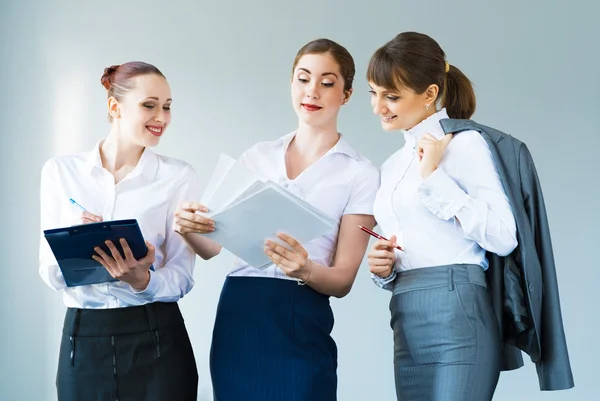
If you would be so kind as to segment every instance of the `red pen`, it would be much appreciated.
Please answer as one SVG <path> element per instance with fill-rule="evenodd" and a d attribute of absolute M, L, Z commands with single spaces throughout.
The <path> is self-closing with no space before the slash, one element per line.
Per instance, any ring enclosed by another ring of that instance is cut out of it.
<path fill-rule="evenodd" d="M 378 239 L 389 241 L 388 239 L 374 232 L 367 228 L 360 225 L 358 225 L 359 228 L 372 236 Z M 403 250 L 399 245 L 395 248 L 401 251 L 403 251 Z"/>

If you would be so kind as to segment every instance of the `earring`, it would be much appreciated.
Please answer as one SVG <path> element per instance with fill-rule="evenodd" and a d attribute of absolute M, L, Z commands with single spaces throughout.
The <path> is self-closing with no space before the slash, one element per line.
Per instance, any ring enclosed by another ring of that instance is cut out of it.
<path fill-rule="evenodd" d="M 425 105 L 425 106 L 427 110 L 429 109 L 430 105 L 428 104 Z"/>

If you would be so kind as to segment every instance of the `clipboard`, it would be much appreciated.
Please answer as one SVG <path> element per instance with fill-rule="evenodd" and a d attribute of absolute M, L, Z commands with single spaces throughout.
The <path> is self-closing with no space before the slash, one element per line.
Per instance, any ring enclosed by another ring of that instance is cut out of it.
<path fill-rule="evenodd" d="M 136 260 L 144 257 L 148 250 L 136 218 L 93 223 L 53 229 L 44 230 L 44 235 L 56 259 L 68 287 L 72 287 L 116 281 L 101 264 L 93 259 L 92 255 L 96 254 L 94 248 L 98 246 L 110 255 L 110 251 L 104 242 L 110 239 L 123 256 L 123 250 L 119 241 L 122 237 L 126 240 Z"/>

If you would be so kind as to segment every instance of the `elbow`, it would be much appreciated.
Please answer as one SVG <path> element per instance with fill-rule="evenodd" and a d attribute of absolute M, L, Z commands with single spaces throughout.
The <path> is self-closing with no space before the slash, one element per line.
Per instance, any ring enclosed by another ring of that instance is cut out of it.
<path fill-rule="evenodd" d="M 506 242 L 497 246 L 496 249 L 490 250 L 492 252 L 502 257 L 508 256 L 510 254 L 515 250 L 518 245 L 518 243 L 516 239 L 511 237 L 510 241 L 506 241 Z"/>
<path fill-rule="evenodd" d="M 210 252 L 199 253 L 199 256 L 204 260 L 209 260 L 218 255 L 219 255 L 222 249 L 221 245 L 215 244 L 215 246 L 208 251 Z"/>
<path fill-rule="evenodd" d="M 333 296 L 339 299 L 343 298 L 349 294 L 352 288 L 352 284 L 347 284 L 349 285 L 345 285 L 338 289 L 335 293 L 331 294 Z"/>

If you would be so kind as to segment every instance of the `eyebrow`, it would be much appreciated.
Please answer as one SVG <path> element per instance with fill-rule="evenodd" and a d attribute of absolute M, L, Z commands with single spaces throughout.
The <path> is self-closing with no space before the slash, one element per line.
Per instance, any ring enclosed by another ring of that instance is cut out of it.
<path fill-rule="evenodd" d="M 159 98 L 157 97 L 148 97 L 145 99 L 150 99 L 154 100 L 159 101 Z M 172 101 L 172 100 L 173 99 L 169 98 L 165 101 L 167 102 Z"/>
<path fill-rule="evenodd" d="M 384 95 L 393 94 L 399 95 L 401 93 L 398 91 L 383 90 L 381 93 Z M 369 84 L 369 89 L 372 91 L 376 91 L 370 86 Z"/>
<path fill-rule="evenodd" d="M 326 73 L 322 73 L 321 76 L 333 75 L 334 76 L 337 78 L 339 78 L 338 75 L 332 72 L 324 72 Z M 304 71 L 309 74 L 311 74 L 311 73 L 308 69 L 302 68 L 301 67 L 297 69 L 300 70 Z"/>

